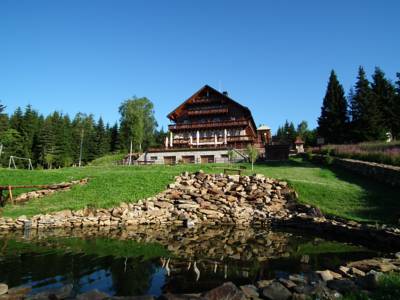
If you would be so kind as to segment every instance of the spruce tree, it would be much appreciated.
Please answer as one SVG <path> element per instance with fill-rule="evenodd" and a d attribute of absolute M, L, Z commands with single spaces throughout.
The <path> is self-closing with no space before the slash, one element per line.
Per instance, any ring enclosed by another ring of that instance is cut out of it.
<path fill-rule="evenodd" d="M 117 122 L 116 124 L 115 122 L 114 126 L 109 129 L 110 131 L 110 152 L 113 153 L 114 153 L 120 150 L 119 137 L 119 130 Z"/>
<path fill-rule="evenodd" d="M 393 127 L 393 131 L 392 133 L 394 138 L 396 139 L 400 139 L 400 73 L 396 73 L 397 78 L 396 85 L 396 93 L 395 98 L 393 104 L 393 113 L 396 117 L 394 120 Z"/>
<path fill-rule="evenodd" d="M 6 107 L 0 103 L 0 133 L 3 132 L 4 132 L 8 129 L 9 123 L 8 115 L 5 113 L 4 112 L 4 111 Z"/>
<path fill-rule="evenodd" d="M 383 134 L 382 139 L 387 132 L 393 132 L 397 131 L 396 124 L 398 117 L 394 112 L 393 108 L 395 101 L 395 89 L 391 82 L 387 80 L 384 73 L 380 68 L 376 67 L 375 71 L 373 75 L 372 90 L 373 96 L 376 102 L 377 106 L 377 110 L 379 114 L 378 130 Z"/>
<path fill-rule="evenodd" d="M 347 103 L 342 85 L 340 84 L 334 71 L 332 69 L 330 76 L 326 92 L 321 109 L 321 115 L 318 119 L 318 134 L 325 139 L 325 143 L 344 143 L 346 140 L 346 133 L 348 126 L 348 120 Z"/>
<path fill-rule="evenodd" d="M 109 142 L 105 126 L 104 125 L 103 119 L 100 117 L 95 127 L 96 141 L 96 146 L 97 144 L 96 151 L 96 157 L 100 157 L 104 155 L 109 152 Z"/>
<path fill-rule="evenodd" d="M 37 163 L 45 167 L 50 168 L 52 167 L 55 147 L 55 136 L 53 128 L 53 122 L 51 117 L 47 116 L 44 120 L 41 127 L 39 132 L 37 148 L 36 153 L 37 159 Z"/>
<path fill-rule="evenodd" d="M 382 131 L 379 126 L 380 118 L 380 114 L 375 97 L 373 97 L 372 90 L 363 67 L 359 66 L 357 81 L 354 87 L 354 94 L 349 97 L 350 103 L 351 124 L 350 129 L 351 141 L 356 142 L 360 142 L 378 139 L 382 137 Z"/>

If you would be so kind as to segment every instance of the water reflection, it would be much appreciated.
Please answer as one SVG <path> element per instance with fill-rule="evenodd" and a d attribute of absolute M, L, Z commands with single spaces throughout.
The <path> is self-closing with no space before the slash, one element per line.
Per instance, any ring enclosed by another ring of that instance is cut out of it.
<path fill-rule="evenodd" d="M 32 286 L 34 293 L 72 283 L 75 294 L 97 288 L 111 295 L 141 295 L 146 294 L 159 295 L 164 292 L 181 293 L 191 293 L 203 291 L 219 285 L 228 280 L 239 285 L 253 283 L 258 280 L 272 278 L 279 274 L 290 272 L 305 272 L 315 269 L 329 268 L 349 260 L 374 256 L 376 253 L 359 246 L 331 241 L 290 232 L 269 231 L 264 228 L 213 227 L 183 228 L 170 227 L 166 228 L 140 226 L 126 230 L 109 230 L 101 229 L 38 231 L 0 235 L 0 282 L 5 282 L 11 287 L 23 285 Z"/>

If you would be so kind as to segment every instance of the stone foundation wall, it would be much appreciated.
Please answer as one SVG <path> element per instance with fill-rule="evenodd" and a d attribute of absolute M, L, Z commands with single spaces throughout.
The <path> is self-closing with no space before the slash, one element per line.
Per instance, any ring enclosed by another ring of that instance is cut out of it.
<path fill-rule="evenodd" d="M 193 150 L 179 151 L 151 152 L 147 152 L 141 155 L 138 159 L 138 161 L 151 161 L 155 164 L 165 164 L 165 157 L 175 157 L 176 163 L 184 162 L 184 157 L 188 157 L 193 156 L 194 158 L 194 163 L 201 163 L 201 156 L 214 156 L 214 162 L 219 163 L 229 163 L 228 156 L 228 150 L 224 149 L 208 150 L 199 150 L 195 149 Z M 243 157 L 238 157 L 238 154 L 234 160 L 236 162 L 243 161 Z"/>

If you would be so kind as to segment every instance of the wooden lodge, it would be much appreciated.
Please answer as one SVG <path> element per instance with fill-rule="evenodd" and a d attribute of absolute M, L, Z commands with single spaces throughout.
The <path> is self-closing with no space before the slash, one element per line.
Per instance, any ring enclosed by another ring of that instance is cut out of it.
<path fill-rule="evenodd" d="M 194 94 L 175 109 L 168 116 L 172 124 L 168 126 L 169 133 L 165 140 L 163 147 L 150 149 L 139 158 L 137 162 L 152 163 L 166 163 L 171 164 L 180 162 L 189 163 L 224 162 L 228 160 L 228 149 L 235 150 L 237 159 L 245 159 L 244 151 L 249 144 L 254 145 L 260 150 L 260 155 L 264 153 L 265 145 L 270 143 L 271 139 L 270 129 L 264 125 L 257 129 L 250 110 L 229 97 L 227 92 L 222 93 L 207 85 Z"/>

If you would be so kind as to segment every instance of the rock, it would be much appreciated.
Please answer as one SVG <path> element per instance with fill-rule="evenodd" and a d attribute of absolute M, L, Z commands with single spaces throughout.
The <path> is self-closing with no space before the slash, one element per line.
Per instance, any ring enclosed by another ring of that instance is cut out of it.
<path fill-rule="evenodd" d="M 300 261 L 302 262 L 300 263 L 308 264 L 310 260 L 310 259 L 309 255 L 304 255 L 302 256 Z"/>
<path fill-rule="evenodd" d="M 321 279 L 326 282 L 327 281 L 333 280 L 334 278 L 335 277 L 331 274 L 330 270 L 326 270 L 322 271 L 316 271 L 316 273 L 320 275 Z"/>
<path fill-rule="evenodd" d="M 108 298 L 106 299 L 109 300 L 156 300 L 156 298 L 152 296 L 148 295 L 146 296 L 116 296 Z"/>
<path fill-rule="evenodd" d="M 70 297 L 71 294 L 73 289 L 73 285 L 72 284 L 68 284 L 58 289 L 53 289 L 49 290 L 39 293 L 27 298 L 27 299 L 32 300 L 54 299 L 64 299 Z"/>
<path fill-rule="evenodd" d="M 396 253 L 395 254 L 396 259 L 400 260 L 400 252 L 398 252 Z"/>
<path fill-rule="evenodd" d="M 309 299 L 309 296 L 308 296 L 304 294 L 293 293 L 292 296 L 292 300 L 305 300 Z"/>
<path fill-rule="evenodd" d="M 356 291 L 358 289 L 357 288 L 356 284 L 352 281 L 348 279 L 337 279 L 329 281 L 327 283 L 328 288 L 329 288 L 343 294 L 343 293 L 347 293 Z"/>
<path fill-rule="evenodd" d="M 240 286 L 240 288 L 246 296 L 246 297 L 251 298 L 258 298 L 259 296 L 258 291 L 257 293 L 257 288 L 253 285 L 243 285 L 245 286 Z"/>
<path fill-rule="evenodd" d="M 297 286 L 293 281 L 283 278 L 279 278 L 279 282 L 283 284 L 286 288 L 290 289 L 296 286 Z"/>
<path fill-rule="evenodd" d="M 368 272 L 371 270 L 377 270 L 381 272 L 389 272 L 395 270 L 396 270 L 396 266 L 395 266 L 391 263 L 387 261 L 376 259 L 365 259 L 367 260 L 362 260 L 349 263 L 348 265 L 346 266 L 351 268 L 353 267 L 358 269 L 364 272 Z"/>
<path fill-rule="evenodd" d="M 260 289 L 264 288 L 271 284 L 273 280 L 259 280 L 261 281 L 257 281 L 256 286 Z"/>
<path fill-rule="evenodd" d="M 370 272 L 370 273 L 362 277 L 359 277 L 355 279 L 356 284 L 362 289 L 367 290 L 372 290 L 377 288 L 378 286 L 378 281 L 380 276 L 381 278 L 382 274 L 383 273 L 377 272 Z"/>
<path fill-rule="evenodd" d="M 340 266 L 339 269 L 340 273 L 345 276 L 347 276 L 350 270 L 350 268 L 344 266 Z"/>
<path fill-rule="evenodd" d="M 289 280 L 291 280 L 293 282 L 300 284 L 306 284 L 307 282 L 306 277 L 305 279 L 304 275 L 296 274 L 293 274 L 289 275 Z"/>
<path fill-rule="evenodd" d="M 0 295 L 6 294 L 8 291 L 8 285 L 3 283 L 0 283 Z"/>
<path fill-rule="evenodd" d="M 365 272 L 362 271 L 354 267 L 353 266 L 350 270 L 353 275 L 360 276 L 365 276 Z"/>
<path fill-rule="evenodd" d="M 15 288 L 10 288 L 7 293 L 9 295 L 17 295 L 22 296 L 27 294 L 31 292 L 32 288 L 28 287 L 13 287 Z"/>
<path fill-rule="evenodd" d="M 109 298 L 109 295 L 100 291 L 96 289 L 89 291 L 79 295 L 76 298 L 76 300 L 101 300 Z"/>
<path fill-rule="evenodd" d="M 262 295 L 268 299 L 271 300 L 288 300 L 292 295 L 292 293 L 284 286 L 280 283 L 276 281 L 274 281 L 269 285 L 262 290 Z"/>
<path fill-rule="evenodd" d="M 231 282 L 227 282 L 220 286 L 207 292 L 203 295 L 204 299 L 211 300 L 219 300 L 223 299 L 236 300 L 246 300 L 246 297 L 244 293 L 240 290 Z"/>
<path fill-rule="evenodd" d="M 159 300 L 205 300 L 205 298 L 198 294 L 174 294 L 166 293 L 168 294 L 164 294 L 157 299 Z"/>

